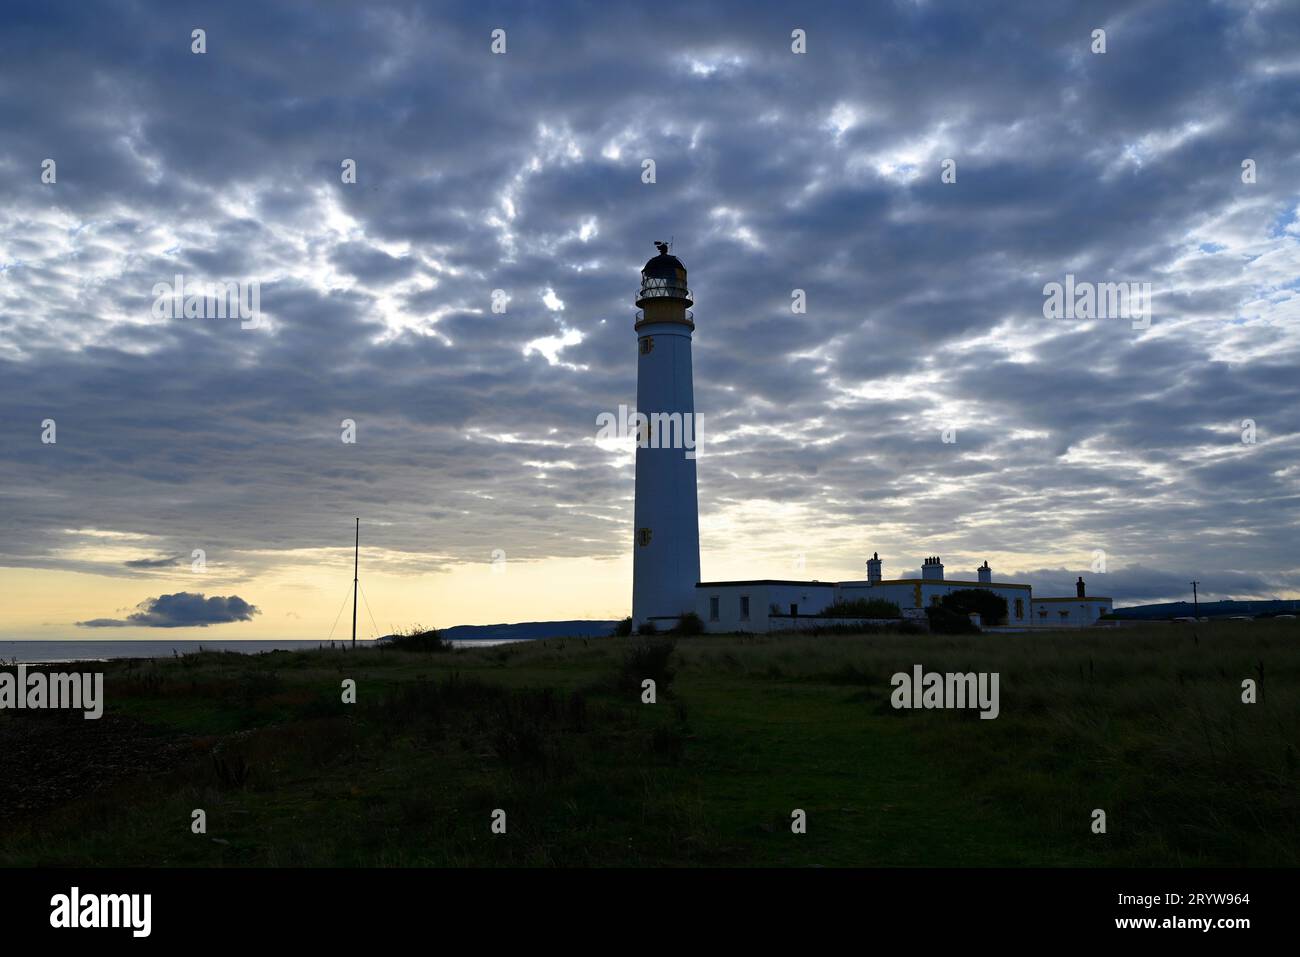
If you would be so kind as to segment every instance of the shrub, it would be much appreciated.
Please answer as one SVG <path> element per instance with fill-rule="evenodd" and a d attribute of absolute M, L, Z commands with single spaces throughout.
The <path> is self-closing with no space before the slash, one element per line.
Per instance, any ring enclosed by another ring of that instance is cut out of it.
<path fill-rule="evenodd" d="M 872 599 L 860 598 L 854 600 L 837 602 L 820 612 L 820 616 L 838 618 L 897 619 L 902 617 L 901 610 L 895 602 L 877 598 Z"/>
<path fill-rule="evenodd" d="M 620 621 L 616 624 L 613 632 L 613 636 L 618 637 L 627 637 L 631 635 L 633 631 L 633 619 L 629 616 Z"/>
<path fill-rule="evenodd" d="M 978 629 L 966 614 L 954 610 L 942 604 L 927 607 L 926 613 L 932 632 L 940 634 L 964 634 L 979 633 Z"/>
<path fill-rule="evenodd" d="M 675 642 L 671 639 L 659 639 L 647 641 L 638 641 L 629 647 L 623 659 L 616 683 L 621 691 L 640 691 L 644 680 L 648 678 L 654 680 L 658 692 L 665 692 L 675 676 L 675 670 L 669 665 L 675 649 Z"/>
<path fill-rule="evenodd" d="M 693 636 L 703 634 L 705 630 L 704 623 L 698 614 L 694 612 L 685 612 L 680 617 L 676 626 L 673 630 L 675 634 L 686 636 Z"/>
<path fill-rule="evenodd" d="M 658 629 L 653 621 L 648 621 L 643 623 L 638 630 L 638 634 L 643 635 L 654 635 L 658 633 Z"/>
<path fill-rule="evenodd" d="M 392 635 L 385 645 L 396 650 L 419 652 L 447 652 L 453 650 L 451 642 L 442 638 L 436 629 L 426 629 L 417 624 L 405 630 Z"/>

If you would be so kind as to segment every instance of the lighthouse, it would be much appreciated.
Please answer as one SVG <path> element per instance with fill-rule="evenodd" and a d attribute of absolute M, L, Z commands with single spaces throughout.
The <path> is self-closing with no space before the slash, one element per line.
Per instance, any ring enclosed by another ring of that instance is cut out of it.
<path fill-rule="evenodd" d="M 642 271 L 635 327 L 638 348 L 637 413 L 633 563 L 633 620 L 638 628 L 649 622 L 661 629 L 675 625 L 681 614 L 695 609 L 695 587 L 700 578 L 699 539 L 695 461 L 698 431 L 694 409 L 691 350 L 694 325 L 686 267 L 669 252 L 667 243 L 655 242 L 660 254 L 649 260 Z"/>

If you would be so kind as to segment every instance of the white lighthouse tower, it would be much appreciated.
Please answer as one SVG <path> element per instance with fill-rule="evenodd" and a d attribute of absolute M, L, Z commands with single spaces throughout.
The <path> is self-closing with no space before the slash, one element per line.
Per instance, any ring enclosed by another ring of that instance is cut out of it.
<path fill-rule="evenodd" d="M 695 610 L 695 590 L 700 574 L 695 448 L 698 431 L 694 413 L 691 349 L 694 326 L 686 269 L 677 258 L 669 254 L 667 243 L 655 242 L 660 254 L 646 262 L 642 275 L 635 328 L 638 338 L 637 413 L 641 428 L 636 454 L 633 609 L 632 618 L 638 628 L 650 621 L 658 628 L 671 627 L 683 612 Z"/>

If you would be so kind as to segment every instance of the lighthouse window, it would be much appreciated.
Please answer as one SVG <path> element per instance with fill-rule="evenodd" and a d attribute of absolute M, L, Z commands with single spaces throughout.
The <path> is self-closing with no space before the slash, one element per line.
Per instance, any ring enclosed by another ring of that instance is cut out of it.
<path fill-rule="evenodd" d="M 638 544 L 642 546 L 648 546 L 652 537 L 652 532 L 650 528 L 641 528 L 638 532 Z"/>
<path fill-rule="evenodd" d="M 740 620 L 747 621 L 750 617 L 750 600 L 749 596 L 740 596 L 739 603 L 739 616 Z"/>
<path fill-rule="evenodd" d="M 654 348 L 653 337 L 647 336 L 640 340 L 640 352 L 642 355 L 649 354 Z"/>
<path fill-rule="evenodd" d="M 710 621 L 718 621 L 719 619 L 720 596 L 710 596 Z"/>
<path fill-rule="evenodd" d="M 1015 599 L 1015 615 L 1017 619 L 1023 618 L 1023 612 L 1024 608 L 1023 603 L 1023 599 Z"/>

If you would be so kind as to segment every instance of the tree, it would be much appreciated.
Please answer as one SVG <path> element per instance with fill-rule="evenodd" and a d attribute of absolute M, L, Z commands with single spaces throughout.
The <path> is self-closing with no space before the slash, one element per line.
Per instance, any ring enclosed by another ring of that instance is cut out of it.
<path fill-rule="evenodd" d="M 941 606 L 947 610 L 967 617 L 972 613 L 979 613 L 982 624 L 995 625 L 1006 623 L 1008 606 L 1005 598 L 987 589 L 963 589 L 951 592 L 941 599 Z"/>

